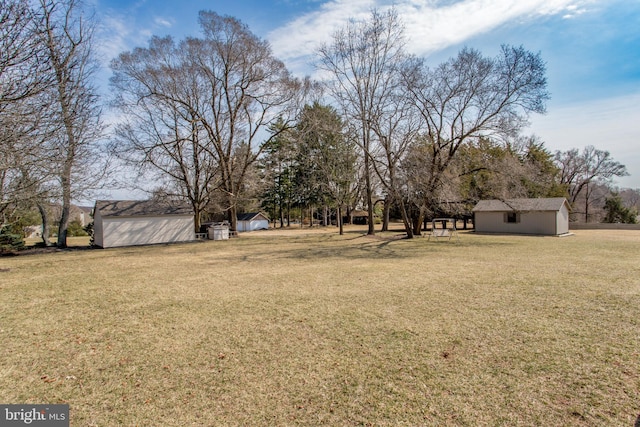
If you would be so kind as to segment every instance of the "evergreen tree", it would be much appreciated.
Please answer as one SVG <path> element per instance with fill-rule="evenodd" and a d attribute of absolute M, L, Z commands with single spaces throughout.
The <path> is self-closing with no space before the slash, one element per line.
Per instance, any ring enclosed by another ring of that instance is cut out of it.
<path fill-rule="evenodd" d="M 608 223 L 615 223 L 636 224 L 638 213 L 635 209 L 624 207 L 622 199 L 618 193 L 612 193 L 612 195 L 605 200 L 605 207 L 606 215 L 603 222 Z"/>

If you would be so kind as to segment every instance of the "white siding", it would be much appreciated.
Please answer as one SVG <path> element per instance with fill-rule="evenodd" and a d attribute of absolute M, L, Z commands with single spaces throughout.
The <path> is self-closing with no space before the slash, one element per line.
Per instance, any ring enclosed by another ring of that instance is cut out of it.
<path fill-rule="evenodd" d="M 554 235 L 561 234 L 556 231 L 556 212 L 520 212 L 520 221 L 517 223 L 509 223 L 504 220 L 504 212 L 475 212 L 475 228 L 477 232 L 496 233 L 532 234 L 543 235 Z"/>
<path fill-rule="evenodd" d="M 96 231 L 94 239 L 95 244 L 105 248 L 127 246 L 191 241 L 195 240 L 194 221 L 193 216 L 128 217 L 109 217 L 100 219 L 97 215 L 94 227 Z"/>
<path fill-rule="evenodd" d="M 256 219 L 251 221 L 238 221 L 237 226 L 238 232 L 253 231 L 264 229 L 269 229 L 269 220 L 260 220 Z"/>
<path fill-rule="evenodd" d="M 504 223 L 504 212 L 476 212 L 475 214 L 474 227 L 477 232 L 490 233 L 506 233 L 513 232 L 509 226 L 517 224 L 508 224 Z"/>
<path fill-rule="evenodd" d="M 503 201 L 497 200 L 480 200 L 474 209 L 475 220 L 474 224 L 476 231 L 490 233 L 503 233 L 549 235 L 561 235 L 569 232 L 569 206 L 565 198 L 540 198 L 536 199 L 511 199 Z M 507 222 L 507 215 L 512 219 L 515 214 L 518 220 L 514 222 Z"/>
<path fill-rule="evenodd" d="M 557 213 L 557 227 L 556 234 L 559 235 L 569 233 L 569 211 L 565 203 L 562 207 Z"/>

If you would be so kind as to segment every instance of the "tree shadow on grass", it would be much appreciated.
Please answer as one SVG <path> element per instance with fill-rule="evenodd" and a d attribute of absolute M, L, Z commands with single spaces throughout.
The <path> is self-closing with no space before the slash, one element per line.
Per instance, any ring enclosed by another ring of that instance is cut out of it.
<path fill-rule="evenodd" d="M 246 260 L 260 258 L 269 258 L 275 260 L 309 260 L 322 259 L 326 260 L 333 259 L 397 259 L 406 257 L 407 254 L 396 248 L 390 247 L 392 241 L 382 240 L 376 240 L 364 237 L 361 235 L 348 238 L 349 243 L 345 245 L 337 245 L 329 239 L 321 238 L 311 241 L 287 242 L 287 245 L 278 246 L 271 243 L 266 251 L 258 254 L 254 253 L 248 253 L 241 259 Z"/>
<path fill-rule="evenodd" d="M 64 248 L 60 248 L 56 246 L 43 247 L 37 246 L 31 246 L 23 249 L 10 251 L 0 253 L 0 257 L 26 256 L 31 255 L 38 255 L 55 253 L 76 252 L 86 251 L 95 249 L 89 246 L 71 246 Z"/>
<path fill-rule="evenodd" d="M 360 230 L 346 232 L 341 236 L 331 233 L 316 235 L 304 235 L 284 238 L 283 244 L 278 244 L 278 235 L 263 241 L 265 250 L 257 249 L 239 259 L 243 261 L 268 258 L 278 260 L 353 259 L 389 260 L 413 258 L 422 259 L 435 253 L 444 252 L 451 253 L 454 257 L 457 252 L 468 254 L 470 248 L 486 248 L 517 244 L 513 242 L 501 242 L 463 239 L 444 241 L 429 241 L 426 235 L 408 239 L 404 233 L 387 232 L 370 235 L 365 234 Z"/>

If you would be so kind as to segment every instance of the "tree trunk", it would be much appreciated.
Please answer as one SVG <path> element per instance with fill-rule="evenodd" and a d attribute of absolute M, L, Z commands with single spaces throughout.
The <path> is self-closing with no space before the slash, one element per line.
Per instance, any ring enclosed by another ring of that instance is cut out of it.
<path fill-rule="evenodd" d="M 412 239 L 414 236 L 412 225 L 405 205 L 402 201 L 401 203 L 399 203 L 401 211 L 401 214 L 403 222 L 407 236 L 408 239 Z"/>
<path fill-rule="evenodd" d="M 67 233 L 70 220 L 71 196 L 71 184 L 72 172 L 77 146 L 77 140 L 73 132 L 74 127 L 73 120 L 66 97 L 66 89 L 64 84 L 59 84 L 59 96 L 66 134 L 66 156 L 63 163 L 60 178 L 62 193 L 62 211 L 59 223 L 58 231 L 57 246 L 61 248 L 67 248 Z"/>
<path fill-rule="evenodd" d="M 43 242 L 46 247 L 53 246 L 49 239 L 50 235 L 50 227 L 49 222 L 48 213 L 45 206 L 41 203 L 36 203 L 41 216 L 43 224 L 42 227 L 42 238 Z"/>
<path fill-rule="evenodd" d="M 589 209 L 589 186 L 587 183 L 586 187 L 585 196 L 585 223 L 588 223 L 589 221 L 588 215 Z"/>
<path fill-rule="evenodd" d="M 201 223 L 201 209 L 198 208 L 195 203 L 191 203 L 194 210 L 194 225 L 195 231 L 196 233 L 200 233 Z"/>
<path fill-rule="evenodd" d="M 57 245 L 60 248 L 67 248 L 67 241 L 68 227 L 70 220 L 71 196 L 71 164 L 66 164 L 61 177 L 62 187 L 62 207 L 58 230 Z"/>
<path fill-rule="evenodd" d="M 70 210 L 68 203 L 63 203 L 62 211 L 58 229 L 57 244 L 58 248 L 67 248 L 67 239 Z"/>
<path fill-rule="evenodd" d="M 281 202 L 278 203 L 279 214 L 280 228 L 283 228 L 284 226 L 284 210 Z"/>
<path fill-rule="evenodd" d="M 412 204 L 411 213 L 410 218 L 413 224 L 413 232 L 415 236 L 421 236 L 422 227 L 424 220 L 425 216 L 424 209 Z"/>
<path fill-rule="evenodd" d="M 419 236 L 421 235 L 421 229 L 423 221 L 423 216 L 420 212 L 420 214 L 416 215 L 411 218 L 413 221 L 413 231 L 414 235 Z"/>
<path fill-rule="evenodd" d="M 381 231 L 383 232 L 388 231 L 390 214 L 391 202 L 388 196 L 386 197 L 384 201 L 383 206 L 383 221 Z"/>
<path fill-rule="evenodd" d="M 229 209 L 229 215 L 230 231 L 237 231 L 237 207 L 236 209 L 235 203 L 232 203 Z"/>
<path fill-rule="evenodd" d="M 374 209 L 373 202 L 373 192 L 371 183 L 369 158 L 367 153 L 365 153 L 364 161 L 365 175 L 366 197 L 368 217 L 367 224 L 368 222 L 368 228 L 367 235 L 375 235 L 374 222 L 374 217 L 373 213 Z"/>
<path fill-rule="evenodd" d="M 336 219 L 337 222 L 338 220 L 338 226 L 340 229 L 339 235 L 340 233 L 341 237 L 344 233 L 344 229 L 342 226 L 342 206 L 338 206 L 338 216 Z"/>

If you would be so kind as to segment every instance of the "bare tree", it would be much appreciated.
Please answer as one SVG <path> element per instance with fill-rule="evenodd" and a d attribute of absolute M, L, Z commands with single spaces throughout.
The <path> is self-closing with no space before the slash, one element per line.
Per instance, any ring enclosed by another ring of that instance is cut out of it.
<path fill-rule="evenodd" d="M 297 112 L 302 106 L 304 84 L 292 77 L 282 62 L 274 57 L 269 44 L 251 33 L 247 26 L 233 17 L 223 17 L 213 12 L 200 12 L 200 23 L 205 36 L 203 40 L 191 39 L 189 52 L 193 61 L 208 86 L 210 108 L 201 120 L 208 135 L 211 149 L 218 161 L 221 174 L 221 189 L 227 196 L 231 229 L 236 230 L 237 214 L 237 201 L 240 197 L 246 175 L 270 139 L 277 137 L 278 133 L 271 133 L 263 140 L 262 132 L 278 121 L 285 124 L 282 131 L 292 124 Z"/>
<path fill-rule="evenodd" d="M 279 120 L 286 124 L 280 130 L 290 127 L 300 102 L 303 83 L 292 78 L 282 62 L 274 57 L 268 44 L 250 32 L 247 26 L 234 18 L 203 11 L 199 16 L 204 38 L 187 38 L 176 46 L 171 39 L 153 39 L 148 49 L 141 48 L 121 55 L 113 64 L 114 76 L 112 81 L 120 93 L 119 103 L 129 113 L 135 111 L 127 127 L 128 131 L 120 133 L 121 141 L 129 141 L 128 149 L 139 152 L 146 162 L 180 182 L 186 195 L 196 204 L 204 203 L 208 192 L 215 190 L 223 193 L 231 226 L 234 231 L 237 223 L 237 205 L 245 188 L 244 181 L 268 141 L 276 137 L 280 132 L 264 135 L 269 126 Z M 198 179 L 193 174 L 201 173 Z"/>
<path fill-rule="evenodd" d="M 376 144 L 369 154 L 372 160 L 371 164 L 387 196 L 385 205 L 395 204 L 399 208 L 407 238 L 413 238 L 414 234 L 421 232 L 413 226 L 408 203 L 408 188 L 401 172 L 401 163 L 412 143 L 417 136 L 419 117 L 406 101 L 406 97 L 401 85 L 396 85 L 385 103 L 377 106 L 376 120 L 373 127 L 376 138 Z M 382 227 L 384 231 L 387 225 L 386 220 Z M 397 66 L 402 66 L 402 63 L 397 62 Z"/>
<path fill-rule="evenodd" d="M 593 197 L 592 184 L 608 183 L 612 178 L 628 175 L 625 165 L 621 164 L 613 159 L 608 151 L 600 150 L 592 146 L 587 146 L 581 152 L 577 149 L 572 149 L 565 152 L 557 151 L 555 157 L 557 165 L 560 169 L 560 183 L 566 186 L 569 200 L 573 207 L 577 209 L 577 203 L 581 197 L 584 204 L 584 213 L 585 222 L 589 221 L 589 212 Z"/>
<path fill-rule="evenodd" d="M 619 193 L 623 201 L 625 207 L 630 208 L 634 208 L 640 212 L 640 189 L 636 188 L 637 189 L 626 188 L 624 189 L 618 189 Z"/>
<path fill-rule="evenodd" d="M 540 55 L 531 53 L 520 47 L 503 46 L 500 55 L 495 58 L 485 58 L 478 51 L 465 48 L 455 57 L 433 69 L 429 69 L 423 60 L 417 60 L 413 68 L 405 76 L 405 81 L 413 103 L 422 120 L 422 139 L 426 147 L 424 162 L 415 162 L 423 165 L 422 173 L 426 178 L 420 191 L 424 206 L 428 208 L 437 204 L 438 193 L 446 184 L 447 171 L 463 145 L 487 137 L 497 139 L 516 136 L 525 123 L 529 113 L 543 113 L 545 109 L 544 103 L 548 97 L 546 88 L 545 67 Z"/>
<path fill-rule="evenodd" d="M 396 95 L 398 68 L 405 62 L 406 56 L 404 49 L 405 43 L 402 26 L 395 10 L 391 9 L 385 13 L 373 10 L 368 21 L 352 21 L 344 28 L 336 32 L 331 43 L 323 45 L 319 50 L 319 59 L 318 68 L 330 76 L 327 86 L 348 120 L 358 134 L 358 144 L 363 154 L 366 201 L 368 212 L 368 234 L 375 234 L 373 212 L 374 204 L 372 174 L 376 139 L 382 141 L 383 145 L 392 143 L 385 121 L 388 120 L 388 107 L 393 103 Z"/>
<path fill-rule="evenodd" d="M 27 0 L 0 0 L 0 111 L 6 112 L 8 108 L 13 109 L 15 102 L 32 98 L 42 92 L 48 80 L 47 65 L 43 60 L 45 56 L 45 52 L 38 36 L 41 29 L 38 17 L 34 15 Z"/>
<path fill-rule="evenodd" d="M 83 190 L 93 186 L 102 175 L 91 170 L 91 166 L 98 163 L 98 152 L 96 144 L 102 133 L 103 127 L 100 120 L 101 113 L 98 102 L 98 97 L 91 81 L 97 65 L 92 55 L 93 39 L 93 21 L 84 17 L 79 0 L 39 0 L 35 13 L 41 17 L 43 38 L 42 42 L 46 48 L 46 62 L 50 70 L 52 83 L 51 94 L 53 100 L 52 121 L 54 132 L 48 139 L 48 149 L 55 153 L 54 166 L 59 184 L 62 209 L 59 223 L 57 245 L 65 248 L 67 244 L 67 230 L 70 220 L 70 211 L 72 198 L 81 196 Z"/>
<path fill-rule="evenodd" d="M 0 208 L 1 226 L 10 215 L 8 211 L 24 203 L 31 198 L 38 181 L 32 178 L 34 172 L 25 177 L 24 173 L 43 165 L 41 157 L 43 153 L 38 136 L 43 134 L 41 129 L 44 112 L 42 95 L 48 84 L 47 64 L 44 60 L 46 55 L 39 37 L 40 25 L 27 0 L 2 0 L 0 4 Z"/>
<path fill-rule="evenodd" d="M 114 72 L 111 82 L 118 94 L 114 104 L 122 110 L 122 120 L 116 129 L 116 138 L 111 148 L 116 155 L 139 171 L 139 179 L 152 180 L 156 188 L 161 187 L 166 197 L 183 198 L 189 201 L 195 213 L 195 230 L 199 231 L 202 214 L 211 199 L 211 193 L 219 184 L 218 164 L 207 148 L 208 138 L 200 119 L 200 113 L 210 100 L 206 97 L 207 87 L 193 70 L 183 45 L 177 45 L 169 38 L 152 38 L 147 48 L 121 54 L 111 65 Z"/>

